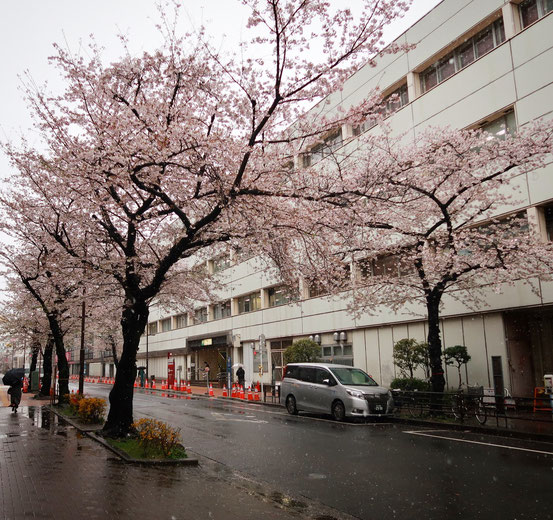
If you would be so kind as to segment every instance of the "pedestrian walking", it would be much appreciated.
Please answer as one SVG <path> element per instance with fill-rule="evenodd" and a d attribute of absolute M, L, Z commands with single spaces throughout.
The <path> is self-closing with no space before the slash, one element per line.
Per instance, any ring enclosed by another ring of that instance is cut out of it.
<path fill-rule="evenodd" d="M 204 363 L 204 372 L 206 379 L 206 383 L 207 391 L 209 394 L 209 377 L 210 367 L 207 361 L 205 362 Z"/>
<path fill-rule="evenodd" d="M 236 372 L 236 378 L 237 376 L 239 386 L 240 386 L 244 387 L 245 383 L 245 372 L 242 366 L 239 366 L 239 367 Z"/>
<path fill-rule="evenodd" d="M 25 372 L 23 368 L 16 368 L 8 371 L 4 376 L 2 381 L 4 385 L 11 386 L 8 390 L 8 395 L 10 395 L 10 406 L 12 407 L 12 411 L 16 413 L 22 397 L 23 379 L 25 375 Z"/>
<path fill-rule="evenodd" d="M 16 413 L 21 400 L 22 394 L 22 390 L 23 384 L 21 380 L 13 385 L 12 384 L 8 390 L 8 394 L 10 395 L 10 406 L 12 407 L 12 411 Z"/>

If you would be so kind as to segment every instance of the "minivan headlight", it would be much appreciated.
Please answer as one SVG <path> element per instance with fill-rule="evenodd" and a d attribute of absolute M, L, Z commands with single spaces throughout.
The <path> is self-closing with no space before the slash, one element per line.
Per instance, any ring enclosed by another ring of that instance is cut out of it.
<path fill-rule="evenodd" d="M 364 397 L 363 393 L 362 392 L 357 390 L 351 389 L 346 388 L 346 392 L 351 396 L 356 398 L 363 399 Z"/>

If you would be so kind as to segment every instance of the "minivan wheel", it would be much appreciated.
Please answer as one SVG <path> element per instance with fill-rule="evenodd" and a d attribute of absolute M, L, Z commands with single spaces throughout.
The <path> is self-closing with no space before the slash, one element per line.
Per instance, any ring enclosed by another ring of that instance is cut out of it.
<path fill-rule="evenodd" d="M 344 405 L 341 401 L 337 401 L 333 403 L 332 408 L 332 414 L 333 418 L 337 421 L 343 421 L 345 418 L 345 409 Z"/>
<path fill-rule="evenodd" d="M 286 408 L 289 414 L 294 415 L 298 414 L 295 397 L 293 395 L 289 395 L 286 400 Z"/>

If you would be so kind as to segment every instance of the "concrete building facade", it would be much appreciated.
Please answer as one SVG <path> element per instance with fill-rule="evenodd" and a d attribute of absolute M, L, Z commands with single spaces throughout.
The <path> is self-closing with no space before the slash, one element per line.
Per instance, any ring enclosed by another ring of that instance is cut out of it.
<path fill-rule="evenodd" d="M 416 44 L 410 51 L 381 56 L 376 67 L 366 67 L 350 78 L 343 89 L 324 100 L 326 111 L 359 103 L 377 86 L 385 96 L 395 93 L 386 121 L 396 133 L 408 131 L 414 140 L 427 126 L 482 127 L 498 135 L 521 127 L 534 119 L 553 116 L 553 0 L 444 0 L 396 40 L 400 43 Z M 392 345 L 401 338 L 426 339 L 426 328 L 423 309 L 408 308 L 405 313 L 386 312 L 354 318 L 347 310 L 348 294 L 328 299 L 300 286 L 300 300 L 290 302 L 273 274 L 267 272 L 260 260 L 231 254 L 208 261 L 208 268 L 225 282 L 218 302 L 198 307 L 193 313 L 168 313 L 152 305 L 147 333 L 143 336 L 137 362 L 158 378 L 167 377 L 168 362 L 175 364 L 176 376 L 182 379 L 202 380 L 204 363 L 210 364 L 210 380 L 226 379 L 227 366 L 244 365 L 247 382 L 258 381 L 271 385 L 281 379 L 284 349 L 297 339 L 311 337 L 321 345 L 322 359 L 358 366 L 387 386 L 398 373 L 392 361 Z M 442 325 L 443 346 L 466 345 L 472 358 L 463 377 L 466 383 L 494 387 L 500 382 L 514 395 L 527 395 L 542 384 L 544 374 L 553 372 L 553 284 L 536 280 L 537 292 L 522 284 L 507 288 L 500 294 L 490 292 L 486 304 L 476 311 L 450 298 L 445 298 Z M 553 241 L 553 165 L 517 177 L 520 196 L 516 206 L 502 208 L 500 215 L 526 211 L 531 230 L 544 240 Z M 361 132 L 379 131 L 368 123 L 356 128 L 345 125 L 329 138 L 325 144 L 336 151 Z M 457 370 L 449 367 L 446 374 L 449 387 L 457 387 Z M 300 160 L 309 161 L 322 151 L 314 149 Z"/>

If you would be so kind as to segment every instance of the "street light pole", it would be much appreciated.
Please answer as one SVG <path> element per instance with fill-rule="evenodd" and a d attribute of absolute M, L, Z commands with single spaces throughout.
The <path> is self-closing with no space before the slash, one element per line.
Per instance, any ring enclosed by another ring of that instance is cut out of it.
<path fill-rule="evenodd" d="M 85 320 L 86 306 L 83 293 L 81 321 L 81 332 L 79 368 L 79 386 L 78 393 L 82 395 L 84 394 L 84 383 L 85 351 Z"/>

